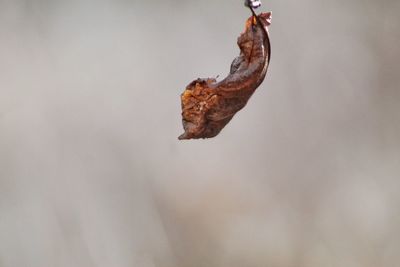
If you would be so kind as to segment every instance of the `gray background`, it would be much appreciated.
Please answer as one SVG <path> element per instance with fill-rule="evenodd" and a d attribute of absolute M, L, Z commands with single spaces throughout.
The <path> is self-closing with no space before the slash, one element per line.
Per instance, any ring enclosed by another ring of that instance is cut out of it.
<path fill-rule="evenodd" d="M 262 10 L 273 10 L 271 29 L 272 57 L 267 78 L 247 105 L 215 139 L 180 142 L 176 138 L 182 131 L 179 95 L 190 81 L 198 77 L 226 76 L 232 59 L 238 54 L 236 40 L 249 14 L 241 1 L 150 1 L 106 0 L 92 1 L 0 0 L 0 267 L 71 267 L 125 267 L 244 267 L 355 267 L 398 266 L 400 259 L 400 106 L 400 48 L 400 2 L 396 0 L 376 1 L 264 0 Z"/>

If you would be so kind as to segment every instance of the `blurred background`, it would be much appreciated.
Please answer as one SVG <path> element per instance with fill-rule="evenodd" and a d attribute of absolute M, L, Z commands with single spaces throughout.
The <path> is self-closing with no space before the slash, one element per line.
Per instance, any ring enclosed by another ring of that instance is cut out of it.
<path fill-rule="evenodd" d="M 264 0 L 261 10 L 274 12 L 271 26 L 272 58 L 267 78 L 247 104 L 215 139 L 178 142 L 177 137 L 182 133 L 180 95 L 188 83 L 199 77 L 226 77 L 232 60 L 239 52 L 236 41 L 250 12 L 243 6 L 243 1 L 220 1 L 56 0 L 0 0 L 0 266 L 59 267 L 123 267 L 127 266 L 148 267 L 355 267 L 398 266 L 400 259 L 400 87 L 400 2 L 396 0 L 372 1 Z"/>

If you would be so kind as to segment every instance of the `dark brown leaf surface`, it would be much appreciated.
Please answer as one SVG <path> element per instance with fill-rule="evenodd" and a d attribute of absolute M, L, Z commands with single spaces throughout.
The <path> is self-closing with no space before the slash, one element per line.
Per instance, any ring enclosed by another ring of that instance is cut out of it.
<path fill-rule="evenodd" d="M 262 13 L 255 18 L 251 16 L 246 22 L 245 30 L 239 37 L 237 43 L 241 51 L 239 56 L 232 61 L 230 72 L 226 78 L 219 82 L 213 78 L 199 79 L 192 81 L 181 95 L 182 111 L 182 119 L 185 132 L 178 139 L 189 139 L 210 138 L 219 134 L 219 133 L 238 111 L 244 107 L 251 96 L 264 79 L 267 71 L 270 57 L 270 42 L 267 28 L 270 24 L 271 16 L 271 12 Z"/>

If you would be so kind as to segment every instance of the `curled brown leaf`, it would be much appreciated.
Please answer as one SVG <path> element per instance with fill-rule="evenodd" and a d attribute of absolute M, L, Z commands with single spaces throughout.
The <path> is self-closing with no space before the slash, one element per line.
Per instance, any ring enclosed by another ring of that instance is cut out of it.
<path fill-rule="evenodd" d="M 185 139 L 211 138 L 219 134 L 220 132 L 236 113 L 244 107 L 253 93 L 263 81 L 267 72 L 270 56 L 270 44 L 268 30 L 271 18 L 271 12 L 258 14 L 257 18 L 251 16 L 246 22 L 245 30 L 239 37 L 237 43 L 241 51 L 239 56 L 232 61 L 230 72 L 226 78 L 219 82 L 213 78 L 199 79 L 192 81 L 181 95 L 182 113 L 183 126 L 185 131 L 179 138 L 180 140 Z"/>

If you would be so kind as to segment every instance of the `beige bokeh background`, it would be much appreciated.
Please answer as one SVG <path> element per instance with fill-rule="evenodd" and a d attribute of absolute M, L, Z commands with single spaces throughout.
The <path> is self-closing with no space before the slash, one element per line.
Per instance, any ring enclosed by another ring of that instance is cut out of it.
<path fill-rule="evenodd" d="M 225 76 L 233 59 L 238 53 L 236 40 L 249 13 L 240 1 L 172 1 L 104 0 L 92 1 L 0 0 L 0 267 L 59 267 L 126 267 L 265 267 L 396 267 L 400 261 L 400 106 L 400 16 L 400 2 L 395 0 L 371 1 L 264 0 L 262 10 L 273 10 L 271 29 L 272 56 L 269 74 L 249 103 L 215 139 L 179 142 L 176 137 L 182 133 L 179 95 L 190 81 L 198 77 Z"/>

